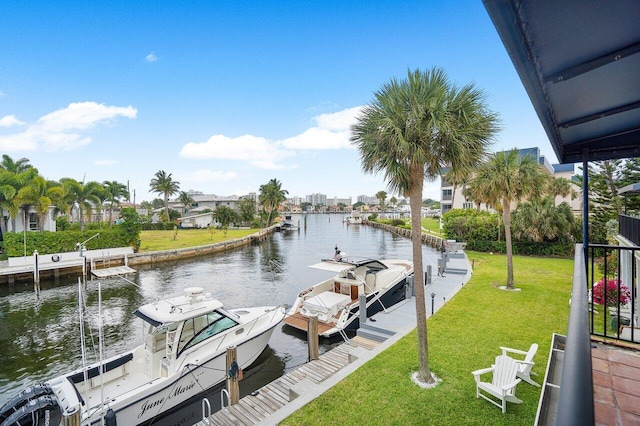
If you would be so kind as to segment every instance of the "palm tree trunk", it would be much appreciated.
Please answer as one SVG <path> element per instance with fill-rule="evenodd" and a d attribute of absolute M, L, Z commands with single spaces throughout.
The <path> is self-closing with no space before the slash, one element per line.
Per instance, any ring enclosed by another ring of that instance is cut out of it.
<path fill-rule="evenodd" d="M 413 179 L 412 177 L 413 186 L 410 195 L 411 218 L 412 230 L 412 245 L 414 272 L 414 283 L 418 345 L 418 356 L 419 360 L 418 375 L 418 380 L 424 383 L 433 383 L 434 381 L 430 371 L 428 355 L 428 343 L 424 281 L 421 233 L 421 212 L 422 202 L 423 176 L 422 167 L 417 167 L 418 170 L 412 171 Z"/>
<path fill-rule="evenodd" d="M 512 241 L 511 237 L 511 233 L 510 202 L 507 200 L 503 200 L 503 213 L 504 217 L 505 237 L 506 246 L 507 268 L 507 289 L 514 289 L 513 262 Z"/>
<path fill-rule="evenodd" d="M 78 206 L 80 231 L 84 231 L 84 213 L 82 207 L 79 207 Z"/>

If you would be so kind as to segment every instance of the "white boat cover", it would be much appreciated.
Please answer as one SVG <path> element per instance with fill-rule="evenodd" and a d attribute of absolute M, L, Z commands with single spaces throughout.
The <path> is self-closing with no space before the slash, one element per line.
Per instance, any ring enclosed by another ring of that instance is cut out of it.
<path fill-rule="evenodd" d="M 324 261 L 316 264 L 310 265 L 309 264 L 309 268 L 321 270 L 330 271 L 336 273 L 342 272 L 348 270 L 354 269 L 355 265 L 338 262 L 330 261 Z"/>

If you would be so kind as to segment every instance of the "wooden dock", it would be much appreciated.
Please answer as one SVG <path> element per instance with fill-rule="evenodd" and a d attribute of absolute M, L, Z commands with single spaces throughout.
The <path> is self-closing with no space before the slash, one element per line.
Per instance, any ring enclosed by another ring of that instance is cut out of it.
<path fill-rule="evenodd" d="M 220 410 L 197 424 L 198 426 L 213 425 L 236 426 L 250 426 L 259 424 L 266 421 L 271 414 L 284 407 L 308 389 L 322 382 L 333 375 L 352 362 L 356 360 L 358 351 L 371 350 L 379 345 L 379 342 L 356 336 L 347 343 L 344 343 L 321 355 L 318 360 L 311 361 L 284 375 L 258 390 L 255 395 L 248 395 L 241 399 L 239 403 Z"/>

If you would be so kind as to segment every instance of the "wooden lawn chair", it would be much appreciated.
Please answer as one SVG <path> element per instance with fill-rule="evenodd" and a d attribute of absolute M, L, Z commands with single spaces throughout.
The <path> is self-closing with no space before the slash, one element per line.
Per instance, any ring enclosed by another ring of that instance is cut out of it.
<path fill-rule="evenodd" d="M 498 355 L 495 359 L 495 364 L 491 367 L 474 371 L 473 373 L 476 383 L 476 394 L 477 398 L 481 397 L 493 404 L 502 409 L 502 413 L 506 413 L 506 403 L 509 402 L 519 404 L 523 402 L 515 396 L 516 385 L 522 381 L 516 377 L 518 370 L 518 362 L 509 356 L 503 355 Z M 481 375 L 492 372 L 492 382 L 485 382 L 480 379 Z M 500 400 L 500 404 L 485 394 L 485 393 L 495 398 Z"/>
<path fill-rule="evenodd" d="M 515 359 L 518 363 L 518 371 L 517 376 L 528 383 L 538 387 L 541 385 L 537 383 L 529 376 L 534 375 L 538 375 L 532 371 L 532 368 L 535 363 L 533 362 L 533 358 L 536 353 L 538 349 L 538 344 L 534 343 L 530 346 L 528 351 L 524 351 L 516 349 L 505 347 L 499 347 L 502 351 L 502 355 L 508 355 L 509 353 L 513 353 L 521 355 L 526 355 L 523 361 Z"/>

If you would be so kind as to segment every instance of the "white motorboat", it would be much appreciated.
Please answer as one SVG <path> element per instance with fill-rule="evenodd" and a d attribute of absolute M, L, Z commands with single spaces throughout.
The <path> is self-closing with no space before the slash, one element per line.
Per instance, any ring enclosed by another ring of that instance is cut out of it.
<path fill-rule="evenodd" d="M 378 260 L 372 259 L 350 260 L 337 249 L 333 260 L 326 259 L 317 264 L 310 265 L 311 268 L 337 272 L 335 276 L 300 292 L 283 323 L 300 330 L 307 331 L 309 317 L 318 316 L 318 335 L 325 337 L 331 337 L 344 331 L 357 329 L 359 325 L 360 307 L 359 296 L 366 295 L 366 312 L 368 317 L 399 302 L 405 298 L 406 292 L 407 277 L 413 275 L 413 262 L 406 260 Z"/>
<path fill-rule="evenodd" d="M 148 422 L 225 380 L 227 376 L 226 349 L 234 345 L 237 349 L 237 366 L 241 369 L 249 367 L 264 350 L 274 329 L 285 316 L 285 307 L 273 306 L 225 310 L 222 303 L 207 294 L 199 287 L 190 287 L 183 295 L 142 306 L 134 314 L 144 321 L 143 344 L 130 351 L 26 389 L 0 409 L 0 425 L 45 425 L 70 424 L 79 425 L 102 424 L 103 418 L 107 425 L 135 425 Z"/>
<path fill-rule="evenodd" d="M 363 223 L 363 219 L 360 211 L 356 210 L 352 210 L 351 214 L 345 217 L 345 222 L 349 225 L 358 225 Z"/>
<path fill-rule="evenodd" d="M 299 226 L 294 222 L 291 215 L 285 215 L 285 217 L 280 226 L 280 230 L 283 231 L 292 231 L 299 230 Z"/>

